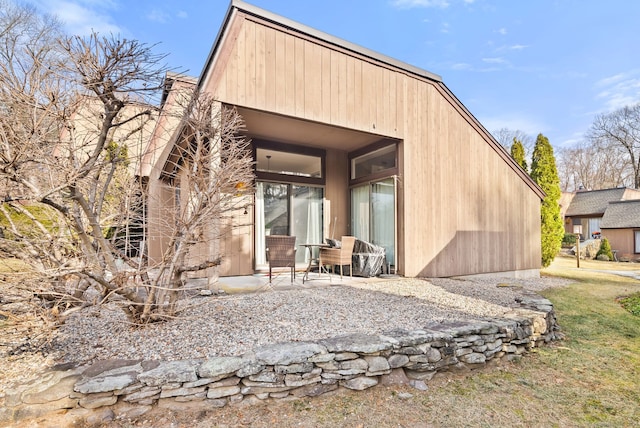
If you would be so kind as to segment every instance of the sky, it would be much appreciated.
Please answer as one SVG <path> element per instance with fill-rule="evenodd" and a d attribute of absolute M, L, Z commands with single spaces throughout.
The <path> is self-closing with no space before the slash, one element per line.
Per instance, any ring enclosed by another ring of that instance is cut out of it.
<path fill-rule="evenodd" d="M 534 138 L 540 133 L 544 134 L 555 148 L 570 147 L 582 141 L 595 117 L 640 102 L 640 62 L 637 55 L 640 38 L 640 1 L 618 0 L 248 0 L 251 4 L 318 30 L 439 75 L 445 84 L 484 126 L 492 133 L 504 128 L 525 133 Z M 168 65 L 194 76 L 199 75 L 229 6 L 229 0 L 31 0 L 40 11 L 57 15 L 63 22 L 65 30 L 70 34 L 87 35 L 93 30 L 103 34 L 111 33 L 153 45 L 157 52 L 167 54 Z"/>

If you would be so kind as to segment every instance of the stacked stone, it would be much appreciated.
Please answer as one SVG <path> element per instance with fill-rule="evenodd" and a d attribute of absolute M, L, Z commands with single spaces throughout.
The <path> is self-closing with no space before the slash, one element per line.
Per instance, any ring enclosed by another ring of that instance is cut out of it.
<path fill-rule="evenodd" d="M 188 402 L 202 402 L 209 407 L 219 407 L 246 400 L 280 399 L 320 395 L 340 388 L 363 390 L 382 382 L 386 384 L 402 383 L 426 390 L 426 382 L 438 373 L 454 370 L 466 370 L 484 366 L 491 360 L 503 358 L 510 360 L 519 358 L 531 348 L 555 338 L 555 316 L 550 302 L 546 299 L 532 298 L 521 303 L 527 308 L 515 310 L 504 319 L 482 322 L 437 324 L 418 330 L 396 330 L 374 335 L 357 334 L 320 340 L 316 342 L 293 342 L 264 346 L 242 356 L 217 357 L 206 360 L 161 361 L 103 361 L 88 367 L 54 371 L 43 377 L 50 380 L 20 387 L 5 398 L 6 410 L 0 413 L 0 420 L 16 420 L 25 414 L 33 416 L 35 403 L 50 411 L 56 408 L 74 408 L 94 409 L 108 407 L 116 410 L 124 408 L 144 412 L 154 405 L 175 407 Z"/>

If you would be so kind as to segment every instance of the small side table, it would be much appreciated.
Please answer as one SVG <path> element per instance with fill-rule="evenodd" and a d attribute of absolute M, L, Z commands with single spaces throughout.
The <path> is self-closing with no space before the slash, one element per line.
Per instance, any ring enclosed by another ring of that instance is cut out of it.
<path fill-rule="evenodd" d="M 322 266 L 319 265 L 319 250 L 322 248 L 327 248 L 331 247 L 327 244 L 321 243 L 309 243 L 305 244 L 301 244 L 299 245 L 308 248 L 309 258 L 309 262 L 306 270 L 303 276 L 303 282 L 310 280 L 309 274 L 314 264 L 317 265 L 319 270 L 318 275 L 321 275 Z M 314 248 L 318 248 L 318 256 L 314 255 Z M 318 277 L 314 279 L 319 279 Z"/>

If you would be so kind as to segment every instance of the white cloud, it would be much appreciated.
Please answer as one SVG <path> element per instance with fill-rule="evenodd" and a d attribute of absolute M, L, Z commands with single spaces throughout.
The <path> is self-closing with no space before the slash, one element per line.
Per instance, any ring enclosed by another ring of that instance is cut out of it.
<path fill-rule="evenodd" d="M 392 5 L 397 7 L 404 8 L 411 8 L 418 7 L 433 8 L 431 7 L 440 8 L 447 8 L 450 4 L 448 0 L 392 0 Z"/>
<path fill-rule="evenodd" d="M 516 44 L 512 45 L 503 45 L 495 49 L 496 52 L 513 51 L 521 51 L 528 48 L 530 46 L 526 45 L 519 44 Z"/>
<path fill-rule="evenodd" d="M 75 35 L 85 36 L 90 34 L 94 31 L 103 34 L 117 34 L 123 32 L 122 28 L 115 24 L 108 12 L 118 7 L 116 3 L 112 1 L 82 0 L 37 0 L 33 3 L 41 10 L 49 14 L 57 16 L 63 23 L 68 33 Z"/>
<path fill-rule="evenodd" d="M 506 64 L 509 62 L 503 58 L 499 57 L 495 57 L 493 58 L 482 58 L 482 61 L 486 63 L 493 64 Z"/>
<path fill-rule="evenodd" d="M 177 15 L 178 18 L 184 19 L 188 18 L 188 13 L 186 11 L 182 11 L 182 10 L 178 12 Z"/>
<path fill-rule="evenodd" d="M 167 23 L 170 18 L 169 14 L 161 10 L 157 9 L 153 9 L 148 12 L 146 16 L 150 21 L 161 23 Z"/>
<path fill-rule="evenodd" d="M 450 69 L 459 71 L 466 70 L 471 70 L 472 68 L 472 66 L 470 64 L 466 63 L 456 63 L 452 65 L 451 65 Z"/>
<path fill-rule="evenodd" d="M 584 132 L 574 132 L 563 140 L 558 142 L 553 143 L 554 146 L 560 148 L 570 148 L 574 146 L 579 143 L 583 142 L 585 138 Z"/>
<path fill-rule="evenodd" d="M 596 98 L 604 100 L 604 111 L 613 111 L 626 106 L 638 104 L 640 101 L 640 70 L 632 70 L 604 78 L 597 82 L 595 86 L 598 91 Z"/>
<path fill-rule="evenodd" d="M 461 0 L 393 0 L 390 2 L 392 6 L 400 8 L 438 8 L 443 9 L 447 8 L 451 5 L 452 1 L 457 2 Z M 476 0 L 462 0 L 461 2 L 467 5 L 473 4 Z"/>
<path fill-rule="evenodd" d="M 500 29 L 496 31 L 498 33 L 502 35 L 506 35 L 507 33 L 507 29 L 505 28 L 500 28 Z"/>

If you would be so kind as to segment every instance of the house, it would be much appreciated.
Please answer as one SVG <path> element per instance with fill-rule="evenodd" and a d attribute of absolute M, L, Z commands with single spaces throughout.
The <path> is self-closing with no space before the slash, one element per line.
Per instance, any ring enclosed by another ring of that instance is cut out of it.
<path fill-rule="evenodd" d="M 446 86 L 440 76 L 332 36 L 241 1 L 233 0 L 196 84 L 200 90 L 212 94 L 221 105 L 235 107 L 245 120 L 245 133 L 252 140 L 255 165 L 256 193 L 251 209 L 238 213 L 237 226 L 216 246 L 201 247 L 203 252 L 221 248 L 225 258 L 218 275 L 247 275 L 266 270 L 264 241 L 267 234 L 295 234 L 298 244 L 319 242 L 327 238 L 348 235 L 385 247 L 388 267 L 402 276 L 441 277 L 493 273 L 523 276 L 538 275 L 541 262 L 540 202 L 544 193 Z M 171 210 L 175 200 L 174 181 L 167 179 L 174 136 L 165 147 L 152 141 L 155 154 L 148 170 L 150 186 L 160 202 L 149 210 L 149 256 L 151 263 L 160 258 L 169 243 L 162 231 L 163 210 Z M 306 265 L 306 253 L 298 250 L 297 261 L 301 268 Z"/>
<path fill-rule="evenodd" d="M 610 203 L 600 223 L 600 227 L 602 231 L 602 235 L 608 239 L 612 249 L 616 251 L 618 260 L 631 260 L 640 261 L 640 198 L 635 200 L 616 201 Z"/>
<path fill-rule="evenodd" d="M 563 204 L 565 233 L 573 233 L 574 226 L 582 225 L 582 239 L 597 238 L 601 235 L 601 221 L 611 203 L 631 199 L 640 199 L 640 191 L 623 187 L 589 191 L 580 191 L 573 193 L 563 193 L 561 200 L 561 206 Z"/>

